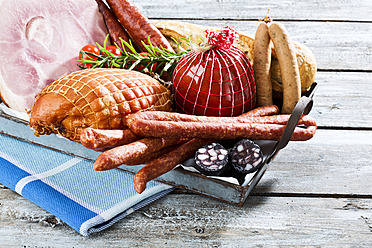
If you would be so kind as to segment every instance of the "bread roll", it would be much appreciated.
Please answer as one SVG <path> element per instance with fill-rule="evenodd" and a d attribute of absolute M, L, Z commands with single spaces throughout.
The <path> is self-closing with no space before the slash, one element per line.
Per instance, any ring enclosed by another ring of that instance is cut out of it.
<path fill-rule="evenodd" d="M 150 76 L 136 71 L 131 71 L 123 69 L 112 69 L 98 68 L 77 71 L 66 75 L 57 80 L 42 90 L 36 97 L 37 99 L 30 112 L 30 126 L 35 132 L 36 137 L 43 134 L 57 133 L 73 141 L 79 141 L 80 133 L 83 128 L 90 127 L 100 129 L 121 129 L 126 128 L 125 117 L 130 114 L 138 111 L 153 110 L 170 111 L 171 107 L 170 93 L 168 89 Z"/>

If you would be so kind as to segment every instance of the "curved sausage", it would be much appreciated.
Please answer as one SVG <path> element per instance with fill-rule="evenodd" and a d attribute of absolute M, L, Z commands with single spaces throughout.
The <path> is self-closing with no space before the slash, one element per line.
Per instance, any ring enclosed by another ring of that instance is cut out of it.
<path fill-rule="evenodd" d="M 138 161 L 139 157 L 150 154 L 163 148 L 175 145 L 181 143 L 183 139 L 177 138 L 143 138 L 143 139 L 130 143 L 126 145 L 116 147 L 101 153 L 95 161 L 94 166 L 94 170 L 99 171 L 108 170 L 116 168 L 123 164 L 132 165 L 137 163 L 132 161 Z"/>
<path fill-rule="evenodd" d="M 281 74 L 283 90 L 283 100 L 282 113 L 291 113 L 297 103 L 301 97 L 301 82 L 298 64 L 296 55 L 295 48 L 289 37 L 288 32 L 282 24 L 276 22 L 272 22 L 269 27 L 269 33 L 270 37 L 273 42 L 275 50 L 279 63 Z"/>
<path fill-rule="evenodd" d="M 148 40 L 150 37 L 151 44 L 156 47 L 165 48 L 173 52 L 173 49 L 167 40 L 155 26 L 150 22 L 148 18 L 144 16 L 136 6 L 129 0 L 107 0 L 108 3 L 112 10 L 131 37 L 138 46 L 140 46 L 143 51 L 147 51 L 146 50 L 142 43 L 148 44 Z"/>
<path fill-rule="evenodd" d="M 208 139 L 193 139 L 183 144 L 179 145 L 172 151 L 150 162 L 141 169 L 141 170 L 136 173 L 133 184 L 136 192 L 141 193 L 145 190 L 147 182 L 148 182 L 174 169 L 175 167 L 194 155 L 197 150 L 202 146 L 209 143 L 211 141 Z"/>
<path fill-rule="evenodd" d="M 268 30 L 268 26 L 266 22 L 262 22 L 258 27 L 255 35 L 253 52 L 254 56 L 253 68 L 255 77 L 256 86 L 256 90 L 257 106 L 273 105 L 272 90 L 271 75 L 270 71 L 271 63 L 271 49 L 270 42 L 271 42 Z"/>

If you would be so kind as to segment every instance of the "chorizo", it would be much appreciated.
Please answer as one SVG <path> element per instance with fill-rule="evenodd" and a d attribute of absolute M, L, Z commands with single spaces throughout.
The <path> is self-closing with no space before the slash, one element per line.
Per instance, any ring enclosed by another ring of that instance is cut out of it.
<path fill-rule="evenodd" d="M 130 49 L 125 46 L 122 46 L 122 44 L 120 38 L 127 42 L 129 42 L 129 35 L 117 19 L 115 15 L 114 14 L 106 5 L 102 0 L 96 0 L 99 10 L 101 13 L 110 36 L 112 44 L 116 44 L 119 47 L 121 47 L 127 51 Z"/>
<path fill-rule="evenodd" d="M 173 52 L 173 49 L 170 44 L 167 40 L 162 34 L 150 21 L 147 17 L 143 15 L 139 9 L 129 0 L 107 0 L 108 5 L 110 6 L 113 12 L 127 31 L 129 35 L 140 48 L 144 51 L 146 51 L 145 47 L 143 46 L 143 42 L 148 45 L 148 39 L 150 39 L 151 44 L 156 47 L 168 49 L 168 50 Z"/>
<path fill-rule="evenodd" d="M 230 121 L 220 122 L 183 121 L 176 118 L 169 120 L 170 113 L 154 111 L 131 114 L 127 119 L 127 125 L 137 135 L 148 137 L 170 137 L 199 138 L 222 139 L 231 139 L 246 138 L 253 139 L 276 140 L 280 139 L 285 127 L 284 123 L 282 124 L 271 124 L 263 123 Z M 298 127 L 295 129 L 291 139 L 295 141 L 307 140 L 313 137 L 317 128 L 316 123 L 310 116 L 306 116 L 306 119 L 302 118 L 301 124 L 307 127 L 303 128 Z M 167 116 L 168 120 L 164 121 L 163 115 Z M 172 113 L 172 115 L 183 115 L 176 113 Z M 156 119 L 156 114 L 160 118 Z"/>
<path fill-rule="evenodd" d="M 86 128 L 81 131 L 80 137 L 80 142 L 84 147 L 98 151 L 118 146 L 125 145 L 140 139 L 140 137 L 136 135 L 129 129 L 119 130 L 120 129 L 115 130 L 105 129 Z"/>
<path fill-rule="evenodd" d="M 193 139 L 185 143 L 177 146 L 177 148 L 150 162 L 146 165 L 139 171 L 136 174 L 133 182 L 135 191 L 141 193 L 145 190 L 147 182 L 148 182 L 174 169 L 175 167 L 194 155 L 197 150 L 202 146 L 210 142 L 210 139 Z"/>
<path fill-rule="evenodd" d="M 249 111 L 238 116 L 239 118 L 252 117 L 267 116 L 272 115 L 279 114 L 279 108 L 275 105 L 268 105 L 264 106 L 258 107 Z"/>
<path fill-rule="evenodd" d="M 116 147 L 101 153 L 95 161 L 93 166 L 94 170 L 99 171 L 108 170 L 116 168 L 121 165 L 125 164 L 132 165 L 137 163 L 132 161 L 138 161 L 138 157 L 150 154 L 163 148 L 175 145 L 183 141 L 179 138 L 144 138 L 137 141 L 130 143 L 126 145 Z"/>
<path fill-rule="evenodd" d="M 128 116 L 126 119 L 128 126 L 130 126 L 132 122 L 137 122 L 142 123 L 147 125 L 151 125 L 151 122 L 154 121 L 167 123 L 167 122 L 190 123 L 219 123 L 221 124 L 236 123 L 277 124 L 285 125 L 288 121 L 291 115 L 282 115 L 260 116 L 251 116 L 247 113 L 236 117 L 222 117 L 200 116 L 186 114 L 174 112 L 152 111 L 148 111 L 146 112 L 136 113 Z M 311 117 L 306 117 L 304 114 L 300 120 L 299 119 L 298 125 L 306 123 L 310 125 L 314 125 L 316 124 Z"/>

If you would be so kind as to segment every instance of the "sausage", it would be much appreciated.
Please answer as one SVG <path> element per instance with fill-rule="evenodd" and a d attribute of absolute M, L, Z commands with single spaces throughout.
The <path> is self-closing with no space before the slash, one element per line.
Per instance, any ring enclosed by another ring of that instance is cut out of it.
<path fill-rule="evenodd" d="M 155 159 L 156 159 L 165 154 L 177 148 L 178 145 L 174 145 L 172 146 L 166 147 L 159 150 L 155 151 L 151 153 L 145 153 L 139 156 L 135 157 L 126 163 L 126 165 L 130 166 L 133 165 L 143 165 L 148 163 Z M 183 139 L 184 142 L 188 141 L 188 139 Z"/>
<path fill-rule="evenodd" d="M 272 115 L 279 114 L 279 108 L 275 105 L 266 105 L 268 106 L 264 106 L 258 107 L 249 111 L 238 116 L 239 118 L 252 117 L 267 116 Z"/>
<path fill-rule="evenodd" d="M 99 151 L 110 148 L 123 145 L 128 144 L 135 141 L 140 139 L 140 137 L 134 134 L 130 129 L 118 130 L 107 130 L 90 128 L 86 128 L 81 131 L 80 137 L 80 143 L 87 148 Z"/>
<path fill-rule="evenodd" d="M 95 161 L 93 168 L 97 171 L 110 170 L 118 167 L 124 164 L 132 165 L 138 163 L 132 161 L 138 161 L 139 156 L 145 156 L 161 149 L 167 147 L 181 143 L 183 139 L 177 138 L 144 138 L 137 141 L 130 143 L 126 145 L 116 147 L 101 153 Z"/>
<path fill-rule="evenodd" d="M 282 113 L 291 113 L 301 96 L 301 83 L 299 69 L 296 56 L 295 48 L 289 37 L 288 32 L 282 24 L 276 22 L 272 22 L 268 28 L 270 37 L 273 42 L 280 68 L 282 81 L 283 91 L 283 98 Z"/>
<path fill-rule="evenodd" d="M 129 115 L 127 119 L 127 125 L 137 135 L 148 137 L 170 137 L 223 139 L 233 139 L 246 138 L 253 139 L 276 140 L 280 139 L 285 127 L 284 123 L 282 124 L 271 124 L 255 123 L 248 119 L 242 119 L 238 121 L 211 122 L 189 121 L 180 121 L 176 116 L 173 120 L 169 120 L 170 113 L 155 111 L 148 111 Z M 291 140 L 296 141 L 307 140 L 313 137 L 317 128 L 316 123 L 310 116 L 306 116 L 306 119 L 302 118 L 301 124 L 306 126 L 306 129 L 298 127 L 294 130 Z M 168 120 L 164 121 L 162 117 L 163 115 L 167 115 Z M 182 115 L 177 113 L 172 113 L 172 115 Z M 242 120 L 249 120 L 243 123 Z"/>
<path fill-rule="evenodd" d="M 106 130 L 90 128 L 86 128 L 82 130 L 80 137 L 80 141 L 82 145 L 89 149 L 100 151 L 119 146 L 131 143 L 142 138 L 139 136 L 134 134 L 130 129 L 118 130 Z M 277 106 L 272 105 L 265 106 L 256 108 L 234 118 L 240 118 L 255 117 L 271 115 L 278 114 L 279 110 Z M 216 119 L 216 121 L 220 121 L 220 119 Z"/>
<path fill-rule="evenodd" d="M 178 113 L 174 112 L 152 111 L 145 112 L 135 113 L 126 117 L 126 121 L 129 127 L 133 121 L 144 124 L 149 125 L 154 121 L 168 123 L 166 122 L 203 123 L 217 123 L 221 124 L 236 123 L 244 123 L 279 124 L 286 125 L 290 116 L 291 115 L 282 115 L 260 116 L 249 116 L 249 113 L 244 114 L 237 117 L 222 117 L 204 116 L 200 116 Z M 310 123 L 308 117 L 305 122 L 311 125 L 316 125 L 315 121 Z M 304 123 L 303 115 L 298 124 L 300 125 Z"/>
<path fill-rule="evenodd" d="M 156 47 L 169 49 L 167 50 L 174 52 L 170 44 L 167 40 L 157 28 L 151 23 L 147 17 L 143 15 L 137 7 L 129 0 L 106 0 L 114 13 L 136 44 L 144 51 L 146 51 L 145 47 L 143 46 L 142 42 L 148 44 L 148 39 L 150 39 L 152 45 Z"/>
<path fill-rule="evenodd" d="M 147 182 L 161 175 L 166 173 L 174 168 L 173 164 L 177 165 L 183 162 L 187 159 L 193 156 L 197 149 L 198 149 L 204 145 L 212 142 L 212 140 L 208 139 L 192 138 L 188 143 L 183 146 L 176 146 L 163 149 L 157 152 L 162 152 L 167 149 L 170 150 L 176 150 L 158 159 L 158 154 L 153 154 L 153 159 L 149 158 L 148 160 L 143 161 L 143 164 L 150 163 L 144 167 L 146 167 L 136 174 L 134 185 L 137 192 L 140 193 L 145 189 Z M 273 114 L 277 114 L 279 110 L 277 106 L 272 105 L 254 109 L 239 116 L 240 117 L 257 116 L 261 116 Z M 177 159 L 178 150 L 181 153 L 186 154 L 177 161 L 172 163 L 168 160 Z M 151 161 L 156 158 L 156 161 Z"/>
<path fill-rule="evenodd" d="M 119 22 L 116 17 L 112 12 L 106 5 L 102 0 L 96 0 L 99 10 L 101 13 L 110 36 L 112 44 L 116 44 L 119 47 L 121 47 L 127 51 L 129 51 L 129 49 L 126 45 L 122 46 L 121 40 L 118 38 L 122 38 L 124 41 L 129 42 L 129 36 L 126 31 L 123 27 Z"/>
<path fill-rule="evenodd" d="M 253 67 L 255 78 L 256 86 L 256 90 L 257 106 L 273 105 L 272 90 L 271 75 L 270 71 L 271 63 L 271 42 L 268 30 L 268 26 L 266 22 L 262 22 L 258 27 L 255 35 L 253 51 L 254 57 Z"/>
<path fill-rule="evenodd" d="M 174 169 L 175 167 L 194 155 L 197 150 L 202 146 L 209 143 L 211 141 L 208 139 L 193 139 L 183 144 L 179 145 L 172 151 L 150 162 L 146 165 L 139 171 L 136 173 L 133 184 L 136 192 L 141 193 L 145 190 L 147 182 L 148 182 Z"/>

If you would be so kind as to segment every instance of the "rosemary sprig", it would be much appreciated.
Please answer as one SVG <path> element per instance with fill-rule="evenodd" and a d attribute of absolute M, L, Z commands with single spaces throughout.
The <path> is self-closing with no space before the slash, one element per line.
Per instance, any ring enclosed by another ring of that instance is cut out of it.
<path fill-rule="evenodd" d="M 131 41 L 127 42 L 120 38 L 122 47 L 116 46 L 121 52 L 120 56 L 113 54 L 106 49 L 109 35 L 107 35 L 102 46 L 96 42 L 96 45 L 100 51 L 100 56 L 89 52 L 81 51 L 80 52 L 82 59 L 77 61 L 81 64 L 77 64 L 81 69 L 92 68 L 99 68 L 103 67 L 127 69 L 131 70 L 141 68 L 143 68 L 139 71 L 146 72 L 151 74 L 156 73 L 160 76 L 165 72 L 172 73 L 178 62 L 185 54 L 192 49 L 185 49 L 181 47 L 181 43 L 173 39 L 181 52 L 177 53 L 164 48 L 160 48 L 152 45 L 149 36 L 147 45 L 142 40 L 142 44 L 146 50 L 144 55 L 143 52 L 138 52 Z M 181 39 L 192 47 L 193 45 L 190 39 Z M 122 48 L 127 47 L 129 51 Z"/>

